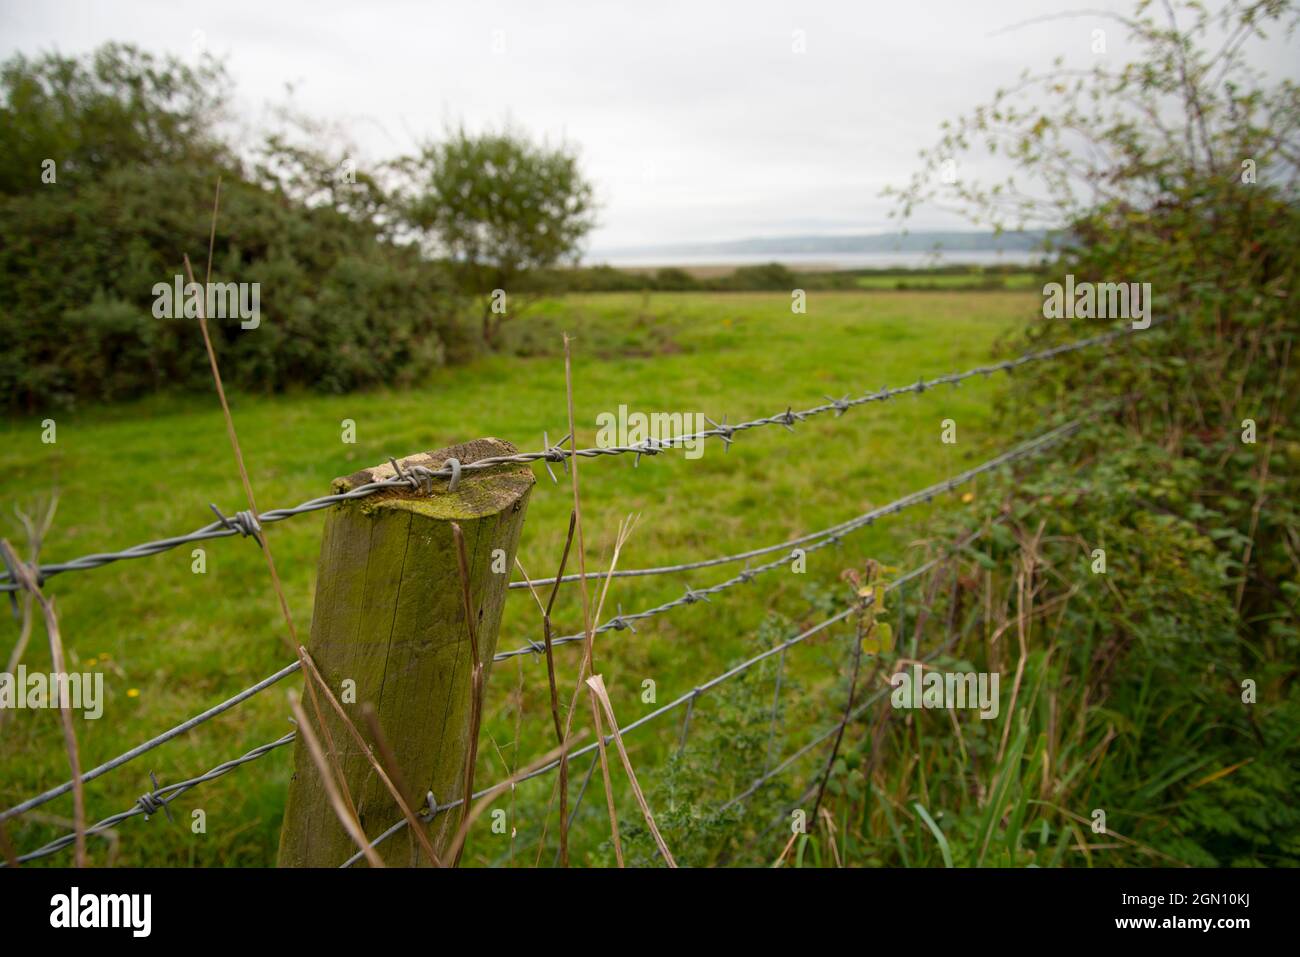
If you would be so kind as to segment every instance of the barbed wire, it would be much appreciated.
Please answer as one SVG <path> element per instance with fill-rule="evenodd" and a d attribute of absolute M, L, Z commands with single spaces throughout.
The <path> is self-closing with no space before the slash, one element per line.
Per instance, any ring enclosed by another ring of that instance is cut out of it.
<path fill-rule="evenodd" d="M 140 797 L 132 807 L 104 819 L 84 830 L 86 835 L 93 835 L 112 828 L 123 821 L 142 814 L 148 817 L 166 809 L 175 798 L 194 787 L 230 772 L 292 742 L 296 736 L 296 732 L 289 732 L 281 738 L 255 748 L 238 758 L 227 761 L 199 776 L 177 783 L 156 788 Z M 33 851 L 16 857 L 20 864 L 52 854 L 74 842 L 76 838 L 75 832 L 60 837 Z M 5 866 L 5 862 L 0 859 L 0 866 Z"/>
<path fill-rule="evenodd" d="M 873 523 L 877 518 L 898 512 L 922 502 L 929 502 L 937 495 L 947 492 L 977 476 L 1042 451 L 1077 431 L 1081 426 L 1085 416 L 1051 430 L 956 476 L 915 492 L 828 529 L 793 540 L 796 544 L 819 539 L 802 551 L 806 554 L 836 544 L 844 534 Z M 688 588 L 683 596 L 655 607 L 628 615 L 618 614 L 593 630 L 598 634 L 612 630 L 635 629 L 631 623 L 653 617 L 682 606 L 697 603 L 737 585 L 750 582 L 757 576 L 787 564 L 793 558 L 793 554 L 784 554 L 774 560 L 752 568 L 747 568 L 732 578 L 700 590 Z M 637 571 L 647 574 L 660 574 L 719 564 L 786 548 L 789 542 L 745 553 L 706 561 Z M 494 662 L 522 655 L 545 653 L 544 642 L 533 641 L 525 646 L 495 655 Z M 584 640 L 584 632 L 553 638 L 552 647 Z"/>
<path fill-rule="evenodd" d="M 724 803 L 718 810 L 724 811 L 740 801 L 745 800 L 766 783 L 780 774 L 799 759 L 833 736 L 862 714 L 880 698 L 879 694 L 869 699 L 779 764 L 757 777 L 745 791 Z M 903 601 L 900 587 L 919 574 L 930 570 L 943 561 L 944 557 L 938 557 L 892 583 L 887 583 L 882 592 L 900 591 L 899 603 Z M 570 816 L 570 827 L 577 815 L 595 764 L 595 759 L 573 804 Z M 946 548 L 949 557 L 982 534 L 983 529 L 977 529 Z M 928 662 L 952 646 L 955 639 L 951 638 L 943 644 L 920 658 L 920 662 Z M 799 798 L 800 802 L 817 789 L 816 783 Z M 778 666 L 777 679 L 777 699 L 779 695 L 781 672 Z M 993 518 L 993 524 L 1002 521 L 1006 516 L 1000 515 Z M 684 726 L 681 738 L 684 744 L 687 731 Z M 773 706 L 774 715 L 778 703 L 774 697 Z M 783 655 L 785 648 L 777 648 Z"/>
<path fill-rule="evenodd" d="M 507 464 L 530 464 L 541 460 L 551 475 L 549 462 L 567 464 L 568 458 L 633 454 L 637 465 L 642 455 L 654 455 L 699 441 L 717 437 L 728 449 L 737 433 L 777 424 L 789 430 L 806 419 L 834 411 L 837 417 L 854 407 L 910 393 L 919 394 L 946 383 L 955 386 L 972 377 L 1010 371 L 1023 365 L 1117 340 L 1143 331 L 1128 326 L 1092 337 L 1024 354 L 1003 362 L 980 366 L 903 386 L 888 387 L 853 398 L 829 398 L 829 402 L 795 412 L 790 406 L 785 412 L 737 424 L 718 423 L 706 418 L 713 428 L 666 439 L 648 439 L 638 443 L 601 448 L 564 449 L 571 435 L 552 446 L 544 433 L 544 450 L 492 456 L 463 464 L 452 458 L 440 469 L 394 464 L 396 476 L 365 484 L 346 492 L 317 497 L 293 507 L 272 509 L 255 516 L 247 510 L 228 516 L 211 506 L 218 520 L 189 533 L 139 544 L 119 551 L 89 554 L 68 561 L 36 566 L 32 569 L 39 585 L 51 576 L 65 572 L 87 570 L 124 560 L 142 558 L 196 542 L 240 535 L 259 538 L 262 526 L 398 487 L 429 491 L 435 478 L 457 482 L 463 474 Z M 0 593 L 20 590 L 8 572 L 0 572 Z M 1165 320 L 1154 320 L 1151 328 Z"/>
<path fill-rule="evenodd" d="M 434 479 L 448 479 L 453 490 L 463 472 L 542 461 L 554 481 L 549 464 L 578 456 L 634 454 L 634 467 L 643 455 L 652 455 L 710 438 L 720 438 L 728 449 L 739 432 L 778 424 L 791 431 L 798 422 L 833 411 L 837 417 L 854 407 L 948 384 L 955 386 L 976 375 L 985 375 L 1123 338 L 1141 330 L 1122 328 L 1089 338 L 1025 354 L 1017 358 L 903 386 L 837 399 L 796 412 L 789 405 L 784 413 L 732 425 L 706 418 L 713 428 L 686 435 L 603 448 L 565 449 L 571 435 L 552 446 L 544 432 L 542 451 L 494 456 L 463 464 L 452 458 L 440 470 L 391 462 L 396 475 L 343 492 L 320 497 L 291 508 L 273 509 L 258 515 L 245 510 L 228 517 L 211 505 L 217 520 L 189 534 L 148 542 L 119 551 L 87 555 L 67 562 L 32 566 L 36 581 L 67 571 L 90 569 L 121 560 L 144 557 L 196 542 L 239 535 L 252 536 L 260 545 L 262 525 L 399 487 L 431 492 Z M 775 545 L 697 562 L 616 572 L 616 578 L 673 573 L 739 561 L 810 543 L 805 553 L 837 543 L 842 535 L 953 488 L 984 472 L 1045 449 L 1078 429 L 1082 420 L 1074 420 L 959 475 L 824 530 Z M 132 807 L 92 825 L 85 834 L 99 834 L 134 816 L 166 812 L 169 804 L 188 790 L 238 768 L 296 740 L 295 731 L 195 777 L 154 789 L 141 796 Z M 619 734 L 629 733 L 686 704 L 691 710 L 701 694 L 841 621 L 859 609 L 856 604 L 699 685 L 682 696 L 628 724 Z M 224 712 L 301 668 L 297 661 L 221 703 L 80 776 L 80 781 L 92 780 Z M 632 615 L 619 614 L 595 630 L 634 629 L 631 623 L 699 602 L 787 562 L 793 555 L 786 555 L 699 592 L 688 587 L 684 597 Z M 725 809 L 746 798 L 858 716 L 883 695 L 882 691 L 845 715 L 843 719 L 754 781 L 747 789 L 724 805 Z M 1 822 L 64 794 L 74 786 L 71 781 L 36 796 L 0 814 Z M 74 831 L 16 859 L 24 863 L 56 852 L 78 839 Z M 462 798 L 440 806 L 430 792 L 424 820 L 463 804 Z M 887 591 L 930 570 L 940 559 L 933 560 L 882 587 Z M 526 647 L 496 655 L 494 661 L 545 650 L 542 644 L 532 641 Z M 522 782 L 554 771 L 560 764 L 558 758 L 518 779 Z M 370 842 L 374 848 L 407 825 L 405 817 Z M 0 592 L 19 590 L 12 571 L 0 572 Z M 509 583 L 510 589 L 555 583 L 555 579 Z M 584 639 L 583 633 L 554 639 L 555 646 Z M 572 759 L 591 752 L 601 745 L 599 741 L 571 753 Z M 488 787 L 470 796 L 475 800 L 495 789 Z M 347 867 L 363 856 L 360 851 L 343 864 Z M 578 581 L 582 575 L 569 575 L 558 581 Z M 603 743 L 615 740 L 612 732 Z"/>
<path fill-rule="evenodd" d="M 854 604 L 796 635 L 749 658 L 693 688 L 675 699 L 620 728 L 618 735 L 625 735 L 697 699 L 704 693 L 775 655 L 779 654 L 855 614 L 859 609 L 859 604 Z M 881 592 L 887 593 L 923 575 L 948 558 L 950 553 L 935 558 L 880 586 Z M 445 804 L 435 804 L 430 800 L 431 809 L 420 814 L 422 820 L 430 821 L 440 812 L 456 808 L 463 803 L 463 799 L 457 799 Z M 375 848 L 407 826 L 407 819 L 403 818 L 369 842 L 371 848 Z M 550 773 L 560 767 L 557 759 L 519 778 L 516 784 Z M 600 746 L 600 742 L 593 742 L 568 754 L 570 761 L 594 751 Z M 348 867 L 363 857 L 365 852 L 359 851 L 339 866 Z M 956 547 L 968 544 L 978 533 L 966 536 Z M 476 799 L 491 792 L 494 788 L 487 788 L 471 796 Z M 614 742 L 615 736 L 612 732 L 604 737 L 605 746 Z M 864 600 L 870 600 L 871 596 L 864 596 Z"/>
<path fill-rule="evenodd" d="M 755 778 L 746 789 L 720 806 L 718 811 L 723 811 L 752 797 L 761 787 L 781 774 L 800 759 L 830 739 L 842 729 L 857 720 L 892 689 L 881 689 L 852 709 L 844 718 L 825 729 L 804 745 L 789 755 L 778 764 Z M 925 654 L 918 660 L 922 663 L 928 663 L 949 650 L 955 642 L 955 636 L 950 636 L 948 640 Z M 817 789 L 816 783 L 803 792 L 794 805 L 787 807 L 764 834 L 770 830 Z"/>
<path fill-rule="evenodd" d="M 223 713 L 300 669 L 300 662 L 296 661 L 222 702 L 86 772 L 80 777 L 83 783 L 94 779 L 129 762 L 145 753 Z M 74 785 L 71 780 L 33 797 L 0 813 L 0 823 L 50 801 L 72 790 Z"/>
<path fill-rule="evenodd" d="M 274 750 L 294 741 L 297 733 L 292 731 L 278 739 L 253 749 L 242 756 L 222 763 L 204 774 L 177 783 L 159 787 L 141 796 L 130 808 L 106 818 L 86 829 L 86 835 L 92 835 L 107 830 L 128 819 L 143 814 L 147 817 L 162 810 L 182 793 L 264 756 Z M 804 641 L 854 614 L 858 606 L 852 605 L 827 619 L 717 675 L 670 702 L 622 727 L 618 733 L 626 734 L 658 719 L 768 658 Z M 70 845 L 75 839 L 75 833 L 69 833 L 17 858 L 22 863 L 50 855 Z M 928 572 L 947 556 L 940 556 L 881 586 L 885 593 Z M 459 807 L 463 802 L 462 797 L 440 805 L 429 795 L 429 806 L 419 817 L 430 822 L 438 813 Z M 516 784 L 550 773 L 560 767 L 557 759 L 519 778 Z M 371 847 L 376 847 L 405 827 L 407 822 L 404 818 L 372 840 Z M 600 745 L 595 742 L 569 753 L 570 761 L 596 750 Z M 475 792 L 470 799 L 476 800 L 493 791 L 496 785 Z M 361 851 L 340 866 L 349 866 L 364 855 Z M 605 744 L 613 743 L 613 733 L 605 736 Z"/>
<path fill-rule="evenodd" d="M 725 563 L 788 548 L 792 545 L 816 542 L 804 550 L 806 554 L 837 543 L 843 535 L 870 525 L 877 519 L 931 499 L 984 473 L 1042 451 L 1076 431 L 1083 424 L 1080 418 L 1044 433 L 955 476 L 904 496 L 888 504 L 865 512 L 848 520 L 790 541 L 736 555 L 639 571 L 645 574 L 665 574 Z M 273 674 L 201 713 L 109 760 L 83 775 L 82 782 L 91 780 L 118 767 L 215 717 L 300 670 L 300 662 L 294 661 Z M 596 628 L 596 634 L 625 628 L 636 631 L 630 622 L 651 618 L 690 604 L 694 604 L 783 565 L 792 559 L 790 554 L 784 554 L 769 563 L 744 570 L 737 576 L 701 590 L 688 589 L 686 595 L 672 601 L 629 615 L 619 614 Z M 37 807 L 73 790 L 73 781 L 67 781 L 0 813 L 0 822 Z M 494 662 L 545 650 L 544 644 L 533 642 L 525 647 L 495 654 Z M 552 646 L 579 641 L 585 636 L 580 633 L 553 639 Z"/>
<path fill-rule="evenodd" d="M 264 744 L 197 777 L 149 791 L 130 808 L 102 820 L 85 831 L 89 836 L 108 829 L 127 819 L 143 814 L 147 817 L 163 809 L 179 795 L 204 782 L 212 780 L 296 740 L 296 732 L 290 732 L 275 741 Z M 860 607 L 856 604 L 717 675 L 657 709 L 623 726 L 618 733 L 623 736 L 685 705 L 692 706 L 702 694 L 762 662 L 785 651 L 851 616 Z M 751 783 L 744 791 L 723 804 L 721 811 L 747 799 L 767 783 L 867 711 L 887 693 L 882 689 Z M 160 737 L 164 741 L 223 711 L 297 670 L 297 662 Z M 979 528 L 946 549 L 945 553 L 878 587 L 886 594 L 927 573 L 983 533 Z M 70 833 L 16 859 L 22 863 L 52 854 L 72 844 L 76 833 Z M 430 821 L 441 811 L 453 810 L 464 803 L 462 798 L 439 805 L 430 791 L 427 810 L 420 813 L 421 820 Z M 369 842 L 374 849 L 408 825 L 404 817 Z M 134 749 L 89 773 L 97 776 L 137 756 L 140 749 Z M 561 762 L 557 759 L 519 778 L 516 784 L 554 772 Z M 570 753 L 569 760 L 594 752 L 600 745 L 595 742 Z M 928 662 L 951 646 L 951 639 L 919 659 Z M 1033 445 L 1066 428 L 1078 429 L 1079 419 L 1040 437 Z M 339 866 L 349 867 L 365 855 L 359 851 Z M 495 785 L 471 794 L 474 801 L 494 791 Z M 605 736 L 604 744 L 613 743 L 615 736 L 611 733 Z M 70 784 L 54 791 L 64 793 Z M 4 817 L 18 812 L 12 808 Z"/>

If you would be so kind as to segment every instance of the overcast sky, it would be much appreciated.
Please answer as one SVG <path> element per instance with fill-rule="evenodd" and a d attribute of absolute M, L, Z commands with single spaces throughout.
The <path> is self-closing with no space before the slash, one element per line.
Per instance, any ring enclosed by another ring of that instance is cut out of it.
<path fill-rule="evenodd" d="M 582 2 L 337 2 L 290 0 L 114 3 L 0 0 L 0 53 L 84 52 L 107 40 L 131 41 L 150 50 L 192 57 L 200 44 L 224 59 L 234 80 L 239 115 L 255 122 L 270 102 L 284 102 L 290 84 L 297 108 L 342 125 L 360 149 L 359 165 L 405 152 L 454 123 L 477 129 L 511 122 L 533 134 L 576 145 L 603 207 L 591 248 L 816 232 L 874 232 L 891 228 L 881 188 L 904 183 L 917 166 L 917 151 L 934 143 L 940 121 L 966 113 L 1027 68 L 1043 68 L 1059 53 L 1076 67 L 1093 64 L 1092 30 L 1107 29 L 1107 57 L 1118 60 L 1126 54 L 1115 23 L 1089 18 L 1032 24 L 1010 32 L 995 32 L 1020 21 L 1080 6 L 1070 0 L 921 0 L 913 2 L 768 2 Z M 960 222 L 933 211 L 914 220 L 914 228 L 955 226 Z M 1092 0 L 1092 7 L 1130 13 L 1128 1 Z M 1295 58 L 1275 51 L 1275 69 L 1295 74 Z M 806 53 L 795 52 L 801 30 Z"/>

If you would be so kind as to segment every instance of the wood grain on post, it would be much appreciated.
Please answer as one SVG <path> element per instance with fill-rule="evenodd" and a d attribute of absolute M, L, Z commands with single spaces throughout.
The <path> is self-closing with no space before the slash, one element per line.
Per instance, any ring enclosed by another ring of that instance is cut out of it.
<path fill-rule="evenodd" d="M 401 777 L 415 793 L 406 796 L 418 813 L 431 790 L 440 805 L 460 798 L 468 743 L 472 661 L 451 522 L 457 523 L 464 533 L 480 651 L 489 674 L 503 607 L 534 476 L 526 464 L 509 464 L 463 474 L 454 492 L 446 480 L 434 480 L 431 494 L 400 487 L 332 507 L 326 516 L 308 650 L 324 678 L 362 727 L 361 704 L 371 703 L 396 758 Z M 279 866 L 338 866 L 357 850 L 330 806 L 317 772 L 301 742 L 297 743 L 279 850 Z M 403 817 L 400 808 L 334 712 L 326 710 L 343 774 L 355 801 L 363 830 L 371 839 Z M 506 441 L 488 438 L 400 460 L 400 465 L 440 469 L 450 457 L 463 464 L 518 451 Z M 378 847 L 389 866 L 430 865 L 412 836 L 401 832 Z M 439 856 L 455 834 L 464 808 L 438 814 L 427 831 Z M 334 493 L 394 476 L 392 465 L 386 464 L 333 481 Z"/>

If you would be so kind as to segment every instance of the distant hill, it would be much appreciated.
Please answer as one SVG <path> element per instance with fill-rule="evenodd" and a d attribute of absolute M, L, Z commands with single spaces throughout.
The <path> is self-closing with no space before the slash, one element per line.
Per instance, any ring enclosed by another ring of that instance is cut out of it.
<path fill-rule="evenodd" d="M 990 231 L 936 231 L 850 235 L 808 235 L 756 238 L 724 241 L 594 249 L 585 259 L 592 261 L 614 258 L 700 256 L 808 254 L 842 254 L 908 252 L 912 253 L 985 251 L 992 252 L 1030 252 L 1042 249 L 1051 234 L 1045 230 L 997 233 Z"/>

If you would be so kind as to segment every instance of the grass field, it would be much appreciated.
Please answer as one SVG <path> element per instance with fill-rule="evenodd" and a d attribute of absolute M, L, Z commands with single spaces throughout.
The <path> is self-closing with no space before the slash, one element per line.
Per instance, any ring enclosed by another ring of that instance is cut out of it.
<path fill-rule="evenodd" d="M 786 294 L 601 295 L 545 301 L 509 330 L 510 352 L 445 370 L 414 391 L 343 395 L 232 396 L 234 415 L 261 509 L 290 505 L 326 492 L 332 478 L 398 455 L 495 435 L 529 450 L 566 432 L 560 330 L 574 333 L 578 445 L 593 445 L 597 412 L 632 409 L 729 414 L 733 422 L 967 367 L 983 361 L 1002 334 L 1032 315 L 1032 293 L 878 292 L 810 295 L 807 315 L 791 315 Z M 623 568 L 684 561 L 770 544 L 829 525 L 980 461 L 1009 442 L 989 428 L 991 402 L 1001 383 L 995 377 L 801 424 L 790 434 L 775 427 L 742 434 L 728 454 L 711 444 L 697 462 L 669 453 L 632 467 L 628 457 L 583 460 L 581 473 L 589 568 L 603 568 L 618 520 L 636 512 L 641 520 L 622 558 Z M 105 717 L 77 723 L 83 765 L 89 768 L 288 664 L 280 616 L 261 557 L 252 541 L 226 539 L 207 543 L 207 574 L 192 574 L 190 548 L 50 579 L 71 661 L 106 671 Z M 106 409 L 55 410 L 2 424 L 0 448 L 0 530 L 18 545 L 23 536 L 11 508 L 57 488 L 60 508 L 43 557 L 50 562 L 191 530 L 210 521 L 209 501 L 228 513 L 246 507 L 214 395 L 159 398 Z M 754 633 L 770 609 L 810 623 L 807 587 L 836 584 L 840 571 L 870 555 L 904 567 L 926 524 L 922 508 L 879 524 L 809 558 L 807 575 L 775 572 L 739 591 L 597 639 L 598 663 L 623 724 L 646 712 L 641 683 L 653 678 L 662 704 L 755 649 Z M 290 765 L 287 748 L 184 795 L 172 805 L 176 818 L 126 821 L 111 844 L 94 838 L 90 851 L 98 863 L 225 866 L 273 864 Z M 302 685 L 296 675 L 219 719 L 86 786 L 91 821 L 126 808 L 148 789 L 151 769 L 162 783 L 189 777 L 286 733 L 286 688 Z M 544 662 L 525 655 L 496 666 L 489 683 L 477 781 L 487 784 L 552 747 Z M 0 801 L 6 806 L 69 776 L 55 712 L 12 713 L 0 737 Z M 792 698 L 779 755 L 828 719 L 816 692 L 843 663 L 843 636 L 833 633 L 790 652 Z M 310 616 L 322 517 L 315 513 L 270 526 L 269 535 L 299 630 L 305 634 Z M 554 574 L 571 502 L 567 485 L 552 485 L 540 465 L 519 556 L 534 576 Z M 639 610 L 736 574 L 727 566 L 685 575 L 615 581 L 607 612 Z M 631 755 L 648 790 L 676 743 L 679 717 L 630 735 Z M 9 827 L 13 841 L 24 851 L 62 832 L 73 805 L 67 796 Z M 543 777 L 503 799 L 521 843 L 537 830 L 553 780 Z M 583 862 L 608 834 L 598 782 L 593 784 L 574 832 L 575 862 Z M 526 591 L 513 591 L 508 602 L 499 649 L 540 637 L 537 610 Z M 509 863 L 512 838 L 491 832 L 484 817 L 469 839 L 466 864 Z M 556 616 L 562 634 L 581 627 L 576 591 L 564 593 Z M 557 665 L 570 692 L 578 663 L 577 645 L 557 651 Z M 24 660 L 30 669 L 48 668 L 49 652 L 38 630 Z M 774 808 L 777 785 L 748 806 L 756 825 Z M 716 704 L 706 697 L 695 710 L 693 729 L 713 721 Z M 940 421 L 958 422 L 957 445 L 939 443 Z M 57 444 L 41 444 L 41 419 L 57 420 Z M 190 812 L 205 810 L 207 833 L 191 834 Z M 790 769 L 791 789 L 803 788 L 808 763 Z M 341 442 L 343 419 L 356 421 L 356 444 Z M 715 781 L 724 797 L 747 782 Z M 619 807 L 630 821 L 637 812 L 623 792 Z M 17 628 L 10 625 L 0 650 L 7 655 Z"/>

